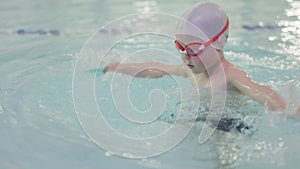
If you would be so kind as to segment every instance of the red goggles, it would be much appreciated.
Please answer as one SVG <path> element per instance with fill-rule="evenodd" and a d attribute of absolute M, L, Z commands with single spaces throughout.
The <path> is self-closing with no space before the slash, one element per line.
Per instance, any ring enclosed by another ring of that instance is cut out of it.
<path fill-rule="evenodd" d="M 176 47 L 180 53 L 184 54 L 188 56 L 198 56 L 205 48 L 213 43 L 217 40 L 218 40 L 221 35 L 226 31 L 229 26 L 229 21 L 228 18 L 224 27 L 218 34 L 208 41 L 204 43 L 191 43 L 185 46 L 185 47 L 177 40 L 175 40 L 175 43 Z"/>

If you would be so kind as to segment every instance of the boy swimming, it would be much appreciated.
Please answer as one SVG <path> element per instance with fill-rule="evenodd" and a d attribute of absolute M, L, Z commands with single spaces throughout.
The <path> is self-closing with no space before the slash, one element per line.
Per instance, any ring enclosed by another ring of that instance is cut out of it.
<path fill-rule="evenodd" d="M 215 90 L 231 90 L 247 96 L 260 103 L 267 106 L 271 109 L 276 110 L 281 110 L 285 109 L 285 103 L 279 95 L 270 88 L 253 81 L 248 77 L 246 73 L 225 59 L 223 49 L 227 41 L 229 29 L 229 21 L 228 17 L 223 9 L 217 5 L 209 2 L 202 2 L 195 5 L 183 15 L 183 21 L 179 25 L 179 29 L 176 35 L 175 46 L 180 53 L 183 64 L 179 65 L 171 65 L 157 62 L 135 63 L 131 63 L 123 64 L 116 62 L 109 64 L 103 69 L 103 73 L 110 72 L 117 72 L 139 77 L 158 78 L 168 75 L 175 75 L 190 78 L 193 84 L 203 87 L 209 87 Z"/>

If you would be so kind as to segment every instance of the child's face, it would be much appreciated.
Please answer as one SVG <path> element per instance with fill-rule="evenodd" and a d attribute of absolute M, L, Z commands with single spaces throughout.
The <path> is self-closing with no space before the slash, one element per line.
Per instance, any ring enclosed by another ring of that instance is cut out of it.
<path fill-rule="evenodd" d="M 208 46 L 203 50 L 196 56 L 191 56 L 187 54 L 181 54 L 182 59 L 185 64 L 190 68 L 193 73 L 197 74 L 205 71 L 218 63 L 220 59 L 217 51 L 212 46 Z M 179 34 L 175 36 L 178 42 L 179 42 L 182 47 L 186 48 L 187 43 L 188 44 L 195 43 L 204 43 L 204 41 L 196 37 L 189 35 L 185 35 Z"/>

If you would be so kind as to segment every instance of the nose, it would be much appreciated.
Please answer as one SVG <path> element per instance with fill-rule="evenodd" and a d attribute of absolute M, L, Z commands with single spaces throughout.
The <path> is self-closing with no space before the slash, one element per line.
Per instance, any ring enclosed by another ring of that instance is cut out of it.
<path fill-rule="evenodd" d="M 190 60 L 191 58 L 191 56 L 184 54 L 182 54 L 185 59 Z"/>
<path fill-rule="evenodd" d="M 184 54 L 182 54 L 182 58 L 184 62 L 184 63 L 189 64 L 191 64 L 191 56 L 188 56 Z"/>

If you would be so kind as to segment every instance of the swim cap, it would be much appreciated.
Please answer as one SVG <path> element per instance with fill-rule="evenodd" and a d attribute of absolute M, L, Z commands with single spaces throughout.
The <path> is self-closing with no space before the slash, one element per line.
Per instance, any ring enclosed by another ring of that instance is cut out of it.
<path fill-rule="evenodd" d="M 225 12 L 222 8 L 215 4 L 210 2 L 201 2 L 195 5 L 184 14 L 179 22 L 178 27 L 178 34 L 186 34 L 191 35 L 197 37 L 206 42 L 210 40 L 219 34 L 219 35 L 212 45 L 216 49 L 222 50 L 225 45 L 227 41 L 228 36 L 229 28 L 225 28 L 227 27 L 229 22 L 227 16 Z"/>

